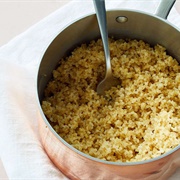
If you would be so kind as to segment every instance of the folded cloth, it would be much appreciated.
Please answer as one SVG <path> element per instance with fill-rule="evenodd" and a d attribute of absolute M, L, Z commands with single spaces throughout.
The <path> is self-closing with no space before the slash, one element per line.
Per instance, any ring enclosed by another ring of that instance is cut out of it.
<path fill-rule="evenodd" d="M 7 44 L 0 48 L 0 63 L 1 67 L 0 74 L 0 94 L 1 98 L 0 107 L 0 128 L 1 126 L 0 135 L 0 157 L 7 173 L 9 179 L 68 179 L 55 166 L 48 157 L 41 144 L 38 129 L 38 121 L 36 97 L 36 80 L 38 68 L 40 62 L 43 54 L 54 37 L 65 27 L 73 21 L 87 14 L 94 12 L 93 2 L 90 0 L 73 0 L 33 26 L 23 33 L 13 39 Z M 159 0 L 106 0 L 107 6 L 106 4 L 107 9 L 122 9 L 124 8 L 140 10 L 150 13 L 154 13 L 154 11 L 158 5 Z M 172 24 L 180 28 L 180 16 L 174 7 L 169 15 L 168 19 Z M 178 170 L 172 177 L 174 180 L 180 177 L 180 171 Z"/>

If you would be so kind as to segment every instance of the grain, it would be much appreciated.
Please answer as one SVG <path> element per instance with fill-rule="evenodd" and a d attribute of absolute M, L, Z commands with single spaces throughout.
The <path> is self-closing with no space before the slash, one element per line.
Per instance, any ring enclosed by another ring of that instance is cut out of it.
<path fill-rule="evenodd" d="M 83 44 L 75 49 L 70 56 L 64 59 L 60 60 L 59 67 L 53 71 L 53 79 L 50 81 L 45 90 L 45 97 L 42 102 L 42 108 L 47 118 L 57 133 L 67 142 L 79 150 L 94 157 L 108 161 L 121 162 L 128 162 L 141 161 L 153 158 L 163 154 L 174 148 L 180 144 L 180 67 L 177 61 L 167 54 L 165 48 L 160 45 L 152 47 L 148 44 L 142 41 L 132 40 L 115 40 L 111 37 L 109 40 L 111 57 L 112 69 L 114 76 L 122 80 L 122 86 L 114 87 L 107 91 L 105 97 L 98 95 L 96 91 L 97 84 L 104 76 L 105 69 L 104 54 L 101 40 L 92 41 L 88 44 Z"/>

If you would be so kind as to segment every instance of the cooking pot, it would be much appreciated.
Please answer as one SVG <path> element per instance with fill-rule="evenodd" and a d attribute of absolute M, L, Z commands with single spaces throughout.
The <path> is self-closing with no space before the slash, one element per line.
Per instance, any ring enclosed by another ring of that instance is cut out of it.
<path fill-rule="evenodd" d="M 116 162 L 111 162 L 98 159 L 85 154 L 77 150 L 61 138 L 53 129 L 46 118 L 41 108 L 41 102 L 43 97 L 44 89 L 52 76 L 52 72 L 56 67 L 60 59 L 66 56 L 78 45 L 100 37 L 100 33 L 95 14 L 91 14 L 83 17 L 69 25 L 56 36 L 45 52 L 39 66 L 37 81 L 37 91 L 39 114 L 39 124 L 41 140 L 45 150 L 52 161 L 65 175 L 71 179 L 75 179 L 92 180 L 96 179 L 100 180 L 104 179 L 106 180 L 121 179 L 125 180 L 136 179 L 144 179 L 148 180 L 161 179 L 165 179 L 171 175 L 180 165 L 180 145 L 166 153 L 158 157 L 148 160 L 137 162 L 128 162 L 124 163 Z M 113 36 L 115 38 L 127 38 L 143 40 L 151 45 L 160 44 L 166 47 L 168 53 L 174 57 L 180 62 L 180 31 L 166 20 L 170 10 L 176 0 L 163 0 L 160 4 L 156 14 L 154 15 L 143 12 L 132 10 L 115 10 L 107 11 L 107 21 L 109 36 Z"/>

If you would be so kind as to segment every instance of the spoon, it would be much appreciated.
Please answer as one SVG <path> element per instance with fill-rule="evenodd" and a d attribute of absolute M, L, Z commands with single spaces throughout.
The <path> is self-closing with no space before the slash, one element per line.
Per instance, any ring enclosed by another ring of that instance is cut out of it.
<path fill-rule="evenodd" d="M 97 93 L 100 95 L 105 95 L 105 91 L 109 90 L 111 87 L 116 86 L 121 84 L 121 83 L 120 79 L 116 78 L 112 75 L 112 72 L 110 58 L 110 54 L 108 40 L 107 24 L 106 15 L 105 3 L 104 0 L 93 0 L 97 18 L 103 44 L 104 51 L 105 55 L 106 67 L 106 71 L 104 79 L 98 84 L 97 89 Z"/>

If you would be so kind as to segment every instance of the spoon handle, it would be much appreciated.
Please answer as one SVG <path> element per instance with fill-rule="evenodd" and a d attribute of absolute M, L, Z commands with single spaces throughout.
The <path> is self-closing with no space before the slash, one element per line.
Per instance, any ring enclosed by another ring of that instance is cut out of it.
<path fill-rule="evenodd" d="M 108 76 L 109 72 L 111 75 L 111 69 L 110 58 L 110 54 L 108 40 L 108 33 L 107 26 L 106 13 L 105 4 L 104 0 L 93 0 L 95 9 L 98 22 L 100 30 L 101 36 L 103 43 L 104 50 L 106 63 L 106 76 Z"/>

